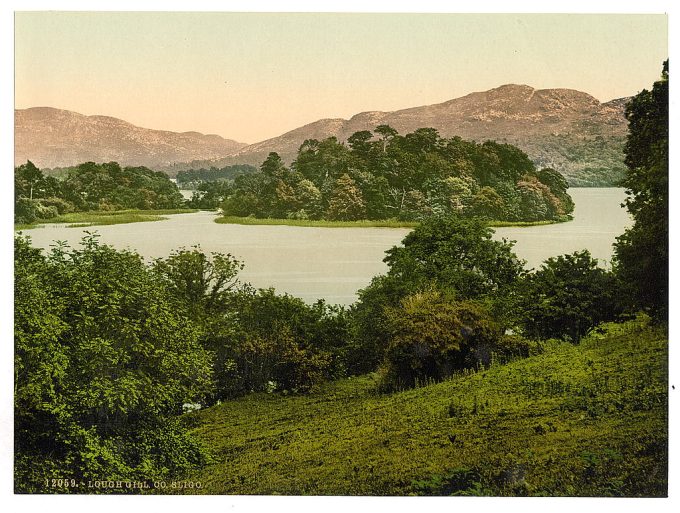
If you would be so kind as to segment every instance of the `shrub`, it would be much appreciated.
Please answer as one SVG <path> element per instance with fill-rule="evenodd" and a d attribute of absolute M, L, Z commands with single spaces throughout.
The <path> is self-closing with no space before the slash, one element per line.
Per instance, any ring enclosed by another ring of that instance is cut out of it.
<path fill-rule="evenodd" d="M 32 224 L 37 218 L 37 211 L 35 202 L 27 198 L 20 198 L 15 201 L 14 219 L 14 223 L 21 224 Z"/>
<path fill-rule="evenodd" d="M 75 211 L 75 206 L 70 202 L 61 198 L 57 197 L 50 197 L 39 200 L 41 204 L 46 207 L 52 207 L 56 208 L 58 214 L 61 215 L 66 213 L 70 213 Z"/>
<path fill-rule="evenodd" d="M 198 332 L 190 320 L 178 313 L 167 288 L 150 270 L 139 255 L 98 244 L 94 235 L 84 239 L 82 249 L 72 249 L 59 245 L 46 257 L 30 246 L 29 239 L 15 238 L 15 416 L 16 492 L 44 491 L 42 484 L 46 478 L 67 476 L 77 480 L 98 479 L 152 479 L 183 471 L 202 460 L 201 449 L 173 423 L 183 403 L 200 400 L 211 391 L 210 354 L 198 345 Z"/>
<path fill-rule="evenodd" d="M 490 364 L 493 348 L 500 336 L 499 329 L 481 307 L 471 302 L 456 302 L 434 288 L 405 297 L 398 308 L 386 308 L 386 314 L 390 336 L 385 357 L 386 387 L 396 389 L 413 386 L 431 380 L 440 380 L 450 375 L 455 371 Z"/>
<path fill-rule="evenodd" d="M 225 310 L 229 312 L 218 322 L 211 322 L 202 338 L 204 345 L 216 354 L 214 365 L 217 387 L 214 399 L 233 397 L 253 391 L 270 391 L 272 387 L 269 382 L 276 383 L 276 389 L 305 392 L 323 380 L 345 376 L 345 347 L 347 343 L 349 330 L 347 317 L 343 309 L 328 306 L 321 301 L 309 306 L 300 299 L 287 295 L 277 295 L 273 289 L 263 289 L 256 291 L 245 286 L 225 302 Z"/>
<path fill-rule="evenodd" d="M 592 259 L 588 250 L 548 259 L 539 270 L 528 275 L 518 287 L 519 322 L 526 336 L 539 339 L 562 338 L 577 342 L 592 328 L 602 322 L 615 319 L 621 311 L 618 302 L 619 285 L 613 274 L 599 267 L 597 260 Z"/>

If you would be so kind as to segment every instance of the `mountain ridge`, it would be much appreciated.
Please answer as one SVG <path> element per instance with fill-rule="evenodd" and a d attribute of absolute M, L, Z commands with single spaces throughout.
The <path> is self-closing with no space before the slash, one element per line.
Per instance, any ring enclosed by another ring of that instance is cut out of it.
<path fill-rule="evenodd" d="M 623 149 L 627 132 L 627 122 L 624 114 L 627 97 L 601 102 L 586 92 L 566 88 L 536 89 L 525 84 L 507 84 L 485 91 L 475 92 L 438 103 L 390 111 L 364 111 L 347 118 L 323 118 L 290 130 L 278 136 L 251 144 L 240 143 L 217 135 L 191 131 L 182 133 L 141 128 L 122 120 L 108 116 L 88 116 L 49 107 L 15 110 L 16 143 L 15 166 L 30 159 L 40 167 L 60 167 L 88 160 L 100 161 L 115 160 L 124 165 L 145 165 L 174 175 L 181 170 L 202 167 L 221 167 L 233 164 L 260 165 L 270 152 L 276 152 L 289 164 L 295 159 L 298 148 L 306 140 L 336 137 L 341 143 L 358 130 L 373 130 L 380 124 L 388 124 L 402 134 L 424 127 L 436 128 L 443 137 L 457 136 L 479 142 L 493 140 L 518 146 L 540 167 L 552 167 L 564 174 L 571 185 L 613 185 L 624 176 Z M 44 114 L 51 109 L 62 114 L 53 122 L 27 119 L 29 114 Z M 129 133 L 105 137 L 106 129 L 124 131 Z M 96 126 L 77 127 L 77 121 L 92 120 Z M 54 134 L 63 132 L 65 124 L 69 129 L 60 140 Z"/>
<path fill-rule="evenodd" d="M 39 167 L 63 167 L 87 161 L 116 161 L 123 165 L 140 165 L 156 168 L 196 159 L 219 158 L 234 152 L 245 144 L 213 134 L 204 134 L 195 131 L 179 132 L 143 128 L 121 119 L 104 115 L 85 115 L 72 111 L 50 107 L 33 107 L 26 109 L 15 109 L 15 166 L 30 160 Z"/>
<path fill-rule="evenodd" d="M 567 88 L 535 89 L 527 85 L 507 84 L 487 91 L 475 92 L 440 103 L 391 111 L 364 111 L 347 118 L 325 118 L 303 125 L 278 136 L 243 147 L 234 154 L 206 165 L 218 166 L 239 163 L 259 165 L 270 152 L 276 152 L 288 163 L 294 160 L 298 147 L 307 139 L 322 139 L 333 136 L 343 143 L 354 131 L 371 130 L 381 124 L 388 124 L 402 134 L 424 127 L 436 128 L 443 137 L 457 136 L 479 142 L 490 140 L 514 144 L 527 153 L 539 167 L 553 167 L 565 175 L 572 185 L 613 184 L 624 175 L 623 148 L 627 131 L 627 122 L 624 114 L 627 98 L 618 98 L 603 103 L 587 93 Z"/>

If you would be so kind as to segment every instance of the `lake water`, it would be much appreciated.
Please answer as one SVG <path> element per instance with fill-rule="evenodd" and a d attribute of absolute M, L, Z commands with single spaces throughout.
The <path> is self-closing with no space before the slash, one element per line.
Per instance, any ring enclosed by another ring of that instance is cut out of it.
<path fill-rule="evenodd" d="M 36 247 L 47 248 L 56 240 L 65 241 L 72 246 L 77 246 L 87 229 L 101 234 L 100 241 L 118 248 L 130 248 L 148 258 L 165 257 L 174 249 L 199 245 L 204 251 L 230 253 L 246 264 L 240 275 L 241 279 L 259 287 L 275 287 L 278 292 L 286 292 L 310 302 L 322 297 L 329 302 L 347 305 L 355 301 L 357 290 L 366 286 L 373 276 L 386 272 L 387 268 L 382 261 L 385 250 L 400 243 L 409 230 L 384 228 L 315 228 L 280 226 L 248 226 L 214 223 L 215 214 L 210 211 L 170 216 L 164 221 L 69 229 L 63 225 L 51 225 L 27 231 Z M 625 198 L 624 190 L 613 188 L 576 188 L 568 190 L 575 202 L 574 220 L 568 223 L 524 228 L 498 228 L 494 237 L 516 240 L 515 252 L 527 262 L 527 267 L 538 267 L 545 258 L 588 248 L 593 256 L 608 263 L 612 254 L 611 243 L 632 223 L 627 212 L 619 206 Z"/>

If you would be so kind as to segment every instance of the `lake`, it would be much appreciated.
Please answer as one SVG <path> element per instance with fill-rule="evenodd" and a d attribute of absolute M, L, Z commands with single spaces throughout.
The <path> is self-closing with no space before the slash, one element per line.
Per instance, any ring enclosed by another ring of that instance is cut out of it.
<path fill-rule="evenodd" d="M 95 231 L 101 235 L 100 241 L 118 248 L 130 248 L 148 258 L 165 257 L 174 249 L 199 245 L 204 251 L 230 253 L 246 264 L 240 275 L 241 279 L 259 287 L 275 287 L 278 292 L 286 292 L 310 302 L 322 297 L 330 303 L 349 305 L 356 300 L 356 291 L 366 286 L 373 276 L 386 272 L 387 267 L 382 261 L 385 250 L 399 243 L 410 229 L 378 228 L 329 228 L 274 226 L 251 226 L 220 224 L 213 222 L 216 215 L 213 211 L 169 216 L 165 221 L 79 228 L 68 228 L 64 225 L 48 225 L 27 231 L 36 247 L 47 248 L 57 239 L 76 247 L 84 234 L 84 230 Z M 496 228 L 495 238 L 516 240 L 515 252 L 527 262 L 527 267 L 538 267 L 546 258 L 587 248 L 592 255 L 608 264 L 611 258 L 613 240 L 632 224 L 628 213 L 620 205 L 626 197 L 622 188 L 575 188 L 568 190 L 575 202 L 574 221 L 545 226 Z"/>

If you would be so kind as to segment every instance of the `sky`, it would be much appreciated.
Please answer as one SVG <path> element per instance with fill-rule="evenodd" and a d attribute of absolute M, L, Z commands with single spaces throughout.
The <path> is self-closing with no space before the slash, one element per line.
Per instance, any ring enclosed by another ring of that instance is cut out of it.
<path fill-rule="evenodd" d="M 571 88 L 584 91 L 603 101 L 635 94 L 659 78 L 662 63 L 668 56 L 667 16 L 658 14 L 429 14 L 113 12 L 41 12 L 15 12 L 15 108 L 49 106 L 83 113 L 114 116 L 146 128 L 213 133 L 245 143 L 258 142 L 322 118 L 348 118 L 367 109 L 388 111 L 436 103 L 509 83 L 527 84 L 535 88 Z"/>

